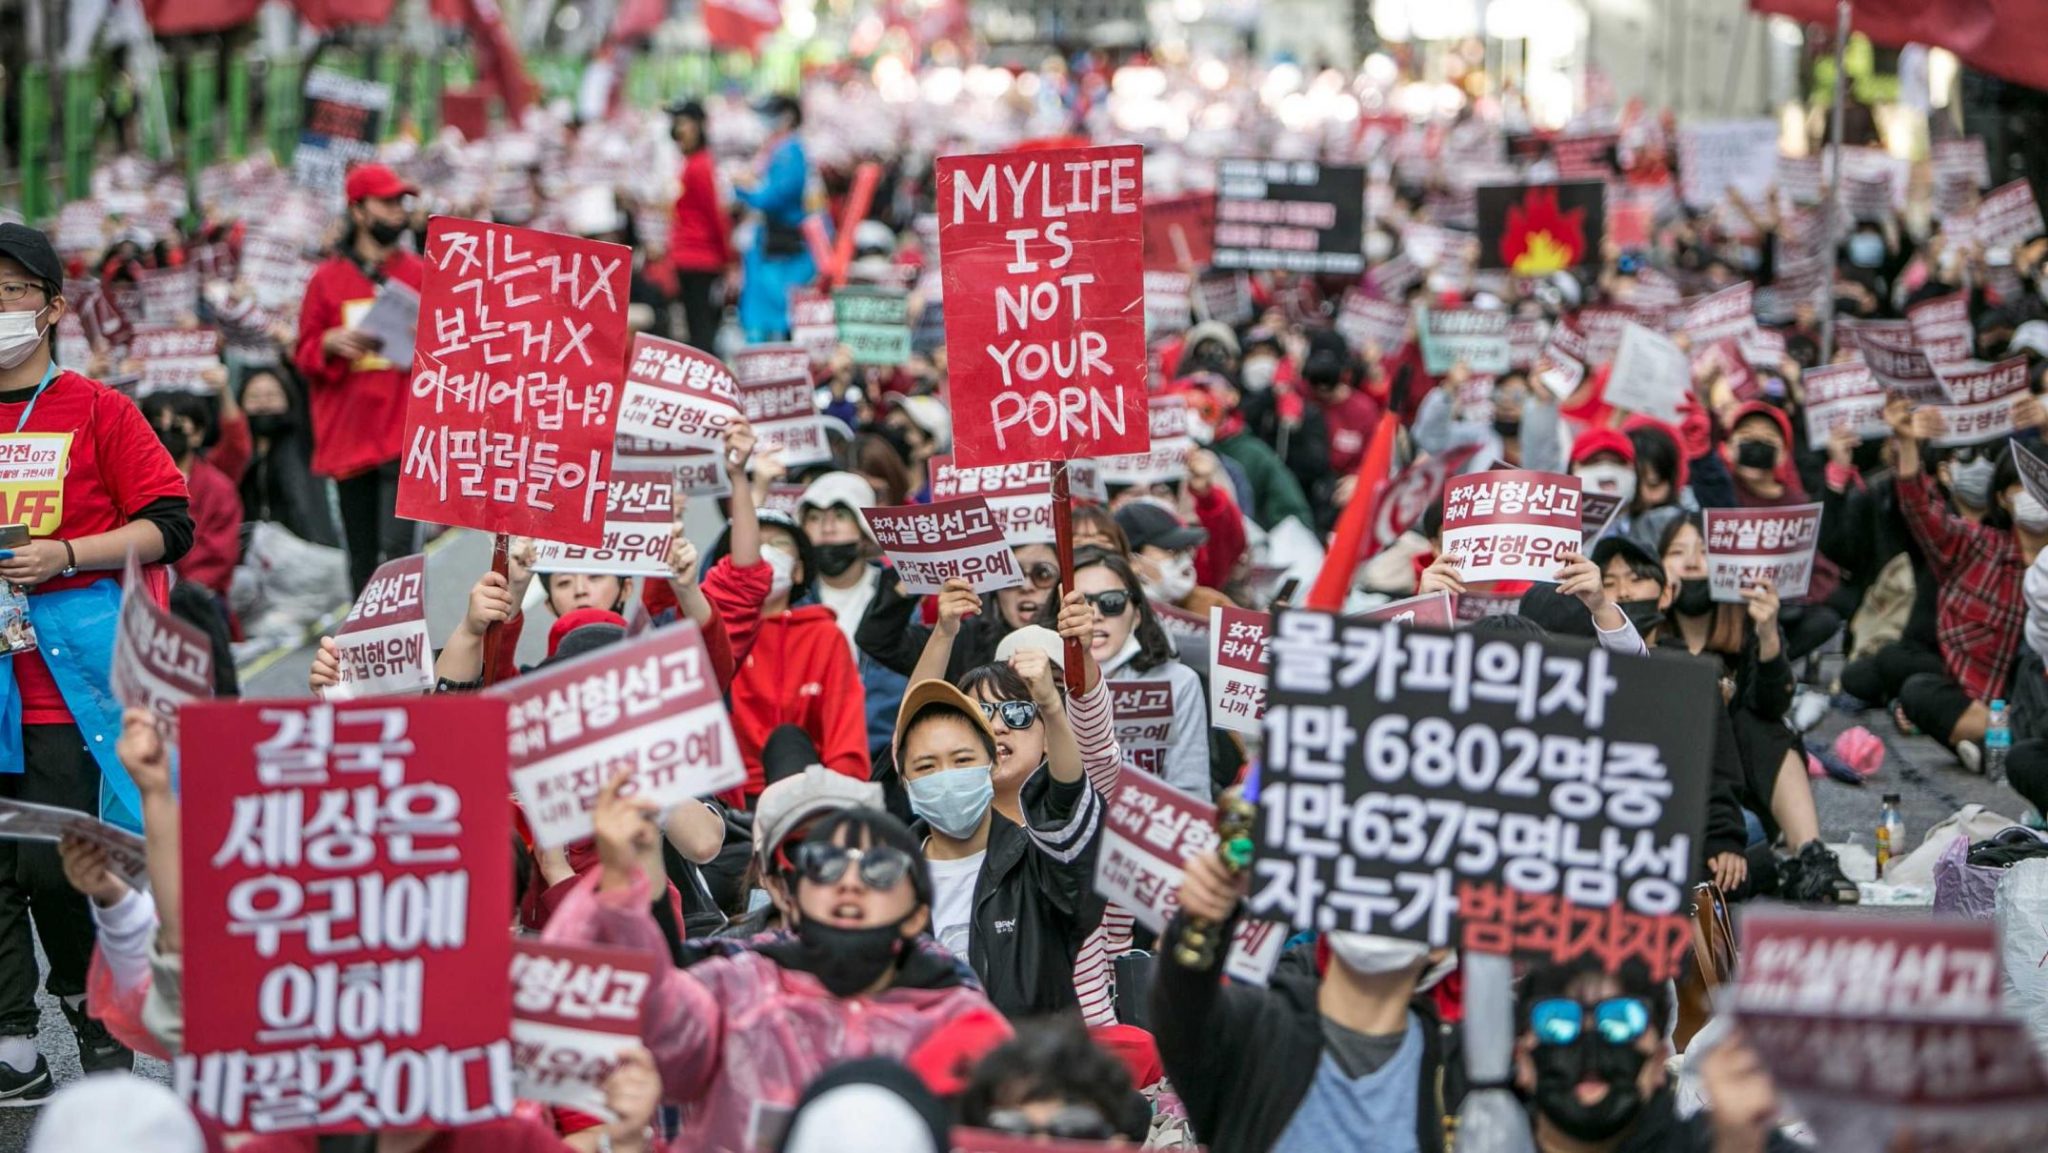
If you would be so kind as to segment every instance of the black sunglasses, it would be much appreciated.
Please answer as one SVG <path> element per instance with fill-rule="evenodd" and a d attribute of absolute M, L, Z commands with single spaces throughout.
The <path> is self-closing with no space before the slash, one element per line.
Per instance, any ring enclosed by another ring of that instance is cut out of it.
<path fill-rule="evenodd" d="M 1006 700 L 997 702 L 980 702 L 979 706 L 985 717 L 992 722 L 999 718 L 1008 730 L 1022 730 L 1036 723 L 1040 710 L 1034 701 Z"/>
<path fill-rule="evenodd" d="M 1083 1105 L 1068 1105 L 1060 1109 L 1043 1124 L 1035 1123 L 1023 1109 L 994 1109 L 987 1116 L 987 1129 L 1012 1135 L 1082 1141 L 1103 1141 L 1116 1135 L 1116 1131 L 1095 1108 Z"/>
<path fill-rule="evenodd" d="M 862 885 L 875 892 L 884 892 L 891 889 L 906 876 L 915 861 L 909 854 L 891 846 L 873 846 L 864 850 L 837 845 L 805 843 L 796 847 L 791 857 L 802 877 L 820 885 L 838 884 L 850 866 L 858 862 L 858 877 Z"/>
<path fill-rule="evenodd" d="M 1132 598 L 1126 590 L 1111 590 L 1103 592 L 1084 594 L 1087 601 L 1105 618 L 1114 618 L 1122 616 L 1130 606 Z"/>
<path fill-rule="evenodd" d="M 1023 575 L 1032 586 L 1039 589 L 1052 588 L 1057 582 L 1060 574 L 1057 565 L 1047 562 L 1037 562 L 1022 568 Z"/>

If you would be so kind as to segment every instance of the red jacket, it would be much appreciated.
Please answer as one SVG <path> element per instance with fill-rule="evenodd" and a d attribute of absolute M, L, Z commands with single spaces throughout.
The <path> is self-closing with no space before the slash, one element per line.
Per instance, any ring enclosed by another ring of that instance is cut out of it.
<path fill-rule="evenodd" d="M 226 597 L 240 556 L 243 507 L 236 484 L 205 458 L 195 458 L 186 480 L 189 493 L 189 509 L 194 527 L 194 541 L 189 551 L 173 566 L 180 578 L 201 584 Z"/>
<path fill-rule="evenodd" d="M 1194 511 L 1196 518 L 1209 535 L 1207 541 L 1196 550 L 1196 573 L 1198 586 L 1216 589 L 1228 587 L 1237 566 L 1246 553 L 1248 542 L 1243 513 L 1229 494 L 1227 483 L 1216 483 L 1207 494 L 1194 497 Z"/>
<path fill-rule="evenodd" d="M 731 718 L 749 778 L 744 790 L 750 803 L 766 785 L 759 755 L 767 737 L 776 727 L 790 723 L 803 729 L 817 747 L 824 767 L 865 782 L 870 777 L 864 690 L 850 650 L 833 612 L 822 606 L 806 605 L 763 620 L 750 652 L 741 662 L 731 692 Z"/>
<path fill-rule="evenodd" d="M 374 469 L 402 455 L 409 365 L 395 366 L 375 355 L 355 363 L 328 356 L 321 344 L 326 331 L 346 325 L 345 307 L 356 301 L 366 304 L 375 298 L 377 286 L 352 259 L 335 255 L 320 264 L 310 281 L 301 306 L 295 364 L 308 386 L 314 443 L 312 470 L 319 475 L 343 479 Z M 382 266 L 383 275 L 419 289 L 426 265 L 417 255 L 399 249 Z"/>
<path fill-rule="evenodd" d="M 708 147 L 686 157 L 680 177 L 681 191 L 674 208 L 669 247 L 670 258 L 674 267 L 681 271 L 704 272 L 721 272 L 736 260 L 731 237 L 731 223 L 719 196 L 712 155 Z"/>

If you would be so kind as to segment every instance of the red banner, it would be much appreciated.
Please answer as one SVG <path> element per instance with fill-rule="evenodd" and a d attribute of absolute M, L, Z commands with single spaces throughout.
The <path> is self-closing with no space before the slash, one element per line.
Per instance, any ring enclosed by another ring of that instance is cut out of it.
<path fill-rule="evenodd" d="M 722 51 L 757 51 L 762 41 L 781 27 L 782 18 L 780 7 L 774 0 L 705 0 L 701 14 L 711 48 Z"/>
<path fill-rule="evenodd" d="M 937 165 L 941 255 L 956 458 L 965 466 L 995 464 L 1026 457 L 1055 459 L 1141 453 L 1147 450 L 1141 192 L 1142 149 L 1135 145 L 941 158 Z"/>
<path fill-rule="evenodd" d="M 1143 205 L 1144 268 L 1159 271 L 1198 271 L 1208 266 L 1212 257 L 1217 198 L 1212 191 L 1146 200 Z"/>
<path fill-rule="evenodd" d="M 1974 68 L 2032 88 L 2048 88 L 2048 24 L 2041 21 L 2037 0 L 1972 0 L 1968 3 L 1928 5 L 1921 0 L 1855 0 L 1852 6 L 1852 28 L 1880 44 L 1893 47 L 1915 43 L 1946 48 Z M 1750 0 L 1751 9 L 1833 29 L 1837 20 L 1836 0 Z"/>
<path fill-rule="evenodd" d="M 178 1058 L 177 1081 L 193 1108 L 229 1130 L 352 1132 L 460 1126 L 507 1115 L 514 1106 L 509 1001 L 511 891 L 504 702 L 476 696 L 442 695 L 370 705 L 225 701 L 187 706 L 183 718 L 183 850 L 185 953 L 204 960 L 185 974 L 185 1052 Z"/>
<path fill-rule="evenodd" d="M 451 217 L 435 217 L 431 223 L 396 512 L 408 519 L 594 546 L 603 542 L 603 489 L 611 467 L 613 416 L 625 372 L 630 251 L 627 247 Z"/>
<path fill-rule="evenodd" d="M 143 0 L 143 10 L 152 31 L 159 37 L 215 32 L 238 27 L 253 20 L 262 0 Z"/>
<path fill-rule="evenodd" d="M 645 953 L 525 940 L 515 943 L 512 971 L 513 1037 L 520 1099 L 565 1106 L 613 1120 L 603 1083 L 617 1069 L 621 1053 L 639 1044 L 646 995 L 656 980 L 663 961 Z"/>

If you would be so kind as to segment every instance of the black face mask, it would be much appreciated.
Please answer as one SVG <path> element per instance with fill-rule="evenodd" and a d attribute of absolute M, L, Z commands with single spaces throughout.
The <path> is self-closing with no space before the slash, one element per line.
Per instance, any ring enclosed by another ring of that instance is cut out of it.
<path fill-rule="evenodd" d="M 860 561 L 861 543 L 854 542 L 812 546 L 813 557 L 820 572 L 827 577 L 839 577 Z"/>
<path fill-rule="evenodd" d="M 1664 620 L 1664 611 L 1659 608 L 1657 598 L 1620 602 L 1616 605 L 1639 634 L 1646 635 Z"/>
<path fill-rule="evenodd" d="M 1534 1098 L 1538 1111 L 1567 1136 L 1583 1142 L 1600 1142 L 1617 1135 L 1635 1121 L 1645 1102 L 1637 1081 L 1647 1057 L 1631 1045 L 1615 1045 L 1588 1033 L 1570 1045 L 1537 1045 L 1533 1055 L 1537 1076 Z M 1607 1085 L 1608 1091 L 1598 1103 L 1590 1106 L 1579 1103 L 1575 1087 L 1589 1075 Z"/>
<path fill-rule="evenodd" d="M 1495 419 L 1492 423 L 1493 432 L 1503 440 L 1512 440 L 1518 438 L 1521 424 L 1520 419 Z"/>
<path fill-rule="evenodd" d="M 298 430 L 298 419 L 292 414 L 288 413 L 252 414 L 246 416 L 250 431 L 253 436 L 269 439 L 277 439 L 289 436 Z"/>
<path fill-rule="evenodd" d="M 1679 591 L 1670 610 L 1675 615 L 1691 617 L 1703 616 L 1713 609 L 1713 603 L 1710 581 L 1704 578 L 1681 579 Z"/>
<path fill-rule="evenodd" d="M 182 428 L 175 425 L 167 428 L 161 427 L 156 429 L 158 439 L 174 461 L 182 461 L 191 451 L 192 447 L 190 438 Z"/>
<path fill-rule="evenodd" d="M 797 931 L 802 967 L 816 977 L 836 997 L 850 997 L 874 985 L 884 973 L 896 965 L 905 941 L 901 934 L 901 922 L 858 929 L 841 928 L 807 917 L 800 921 Z"/>
<path fill-rule="evenodd" d="M 1779 454 L 1777 447 L 1763 441 L 1745 440 L 1737 444 L 1735 457 L 1737 466 L 1760 470 L 1767 470 L 1775 468 L 1778 462 Z"/>
<path fill-rule="evenodd" d="M 409 231 L 409 225 L 402 223 L 392 223 L 381 221 L 372 221 L 367 228 L 368 235 L 380 246 L 389 247 L 394 245 Z"/>

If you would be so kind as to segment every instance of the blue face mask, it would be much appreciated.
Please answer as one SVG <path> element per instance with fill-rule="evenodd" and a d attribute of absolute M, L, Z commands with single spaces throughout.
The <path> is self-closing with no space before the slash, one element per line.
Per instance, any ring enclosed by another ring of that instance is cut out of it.
<path fill-rule="evenodd" d="M 947 769 L 907 782 L 907 793 L 913 812 L 928 823 L 934 830 L 954 839 L 966 839 L 975 833 L 993 801 L 992 764 Z"/>
<path fill-rule="evenodd" d="M 1849 238 L 1847 245 L 1850 265 L 1860 268 L 1876 268 L 1883 264 L 1886 253 L 1886 242 L 1881 234 L 1860 231 Z"/>

